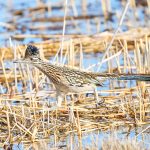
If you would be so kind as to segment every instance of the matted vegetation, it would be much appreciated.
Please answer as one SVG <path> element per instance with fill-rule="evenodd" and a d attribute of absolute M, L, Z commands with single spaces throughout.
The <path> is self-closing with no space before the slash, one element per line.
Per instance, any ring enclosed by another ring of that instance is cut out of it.
<path fill-rule="evenodd" d="M 41 58 L 48 62 L 49 58 L 53 59 L 53 63 L 62 64 L 81 69 L 91 71 L 114 73 L 141 73 L 150 74 L 150 31 L 148 27 L 130 29 L 124 32 L 120 32 L 116 34 L 112 44 L 107 54 L 105 51 L 115 35 L 110 31 L 104 32 L 92 35 L 71 34 L 65 35 L 65 38 L 60 42 L 62 35 L 24 34 L 13 35 L 8 47 L 0 47 L 0 62 L 1 66 L 0 71 L 0 140 L 0 146 L 5 148 L 17 144 L 22 144 L 28 147 L 37 149 L 41 146 L 46 149 L 47 143 L 53 147 L 71 149 L 72 144 L 77 140 L 78 141 L 75 149 L 90 148 L 82 143 L 84 135 L 89 133 L 100 132 L 114 131 L 117 129 L 124 128 L 128 129 L 127 136 L 136 127 L 142 127 L 136 137 L 145 133 L 148 133 L 150 126 L 150 82 L 109 81 L 106 85 L 106 88 L 98 88 L 99 97 L 103 98 L 105 101 L 103 105 L 96 107 L 96 103 L 92 92 L 86 93 L 81 93 L 77 103 L 74 94 L 67 95 L 61 108 L 55 108 L 55 100 L 56 94 L 54 86 L 51 83 L 46 76 L 32 66 L 24 64 L 12 64 L 13 60 L 23 58 L 26 46 L 22 44 L 17 44 L 11 40 L 14 39 L 20 41 L 26 38 L 40 38 L 44 41 L 34 43 L 39 49 L 40 47 Z M 110 138 L 107 145 L 104 139 L 101 146 L 104 150 L 110 148 L 111 143 L 114 143 L 113 149 L 119 148 L 120 149 L 133 149 L 138 146 L 143 148 L 145 147 L 135 141 L 131 143 L 127 140 L 123 145 L 121 141 L 117 146 L 118 139 Z M 41 10 L 46 11 L 47 7 L 44 5 L 41 7 L 33 8 L 28 10 L 31 14 L 32 21 L 35 22 L 41 21 L 42 22 L 50 21 L 57 22 L 57 21 L 62 22 L 65 18 L 34 18 L 34 13 Z M 68 20 L 97 19 L 97 15 L 83 15 L 75 17 L 66 17 L 65 19 Z M 85 69 L 84 64 L 85 58 L 90 60 L 94 59 L 98 59 L 97 63 L 90 63 L 92 64 Z M 44 27 L 37 26 L 39 27 L 30 26 L 30 30 L 36 30 L 34 29 L 44 30 Z M 24 10 L 12 12 L 18 16 L 23 14 Z M 16 24 L 15 20 L 12 26 L 6 26 L 15 31 Z M 110 14 L 104 13 L 105 20 L 107 20 Z M 96 149 L 97 145 L 93 145 L 93 149 Z M 68 137 L 69 139 L 69 143 L 65 142 Z M 103 3 L 103 11 L 105 11 L 104 2 Z M 134 7 L 134 1 L 132 1 L 132 7 Z M 103 70 L 101 66 L 105 66 Z M 106 54 L 106 57 L 101 57 Z"/>
<path fill-rule="evenodd" d="M 1 136 L 0 138 L 2 143 L 6 141 L 10 143 L 27 142 L 32 141 L 32 142 L 47 138 L 51 135 L 55 136 L 54 140 L 58 141 L 72 133 L 77 133 L 79 139 L 81 139 L 83 133 L 98 130 L 105 131 L 113 128 L 122 126 L 131 129 L 136 126 L 149 125 L 150 121 L 149 115 L 150 111 L 150 101 L 149 97 L 150 84 L 147 82 L 139 82 L 135 85 L 128 86 L 129 82 L 119 81 L 110 82 L 107 86 L 111 89 L 97 91 L 101 95 L 107 95 L 102 97 L 105 99 L 104 105 L 96 108 L 96 104 L 93 96 L 91 95 L 87 97 L 81 96 L 78 102 L 70 102 L 64 101 L 63 106 L 58 109 L 53 109 L 52 105 L 56 105 L 51 100 L 55 95 L 53 85 L 49 84 L 47 89 L 43 88 L 44 85 L 49 83 L 48 79 L 40 72 L 38 70 L 27 65 L 18 65 L 14 68 L 7 69 L 3 66 L 3 72 L 1 80 L 2 85 L 1 86 L 2 91 L 8 90 L 8 92 L 1 95 L 0 99 L 1 105 L 0 115 L 1 125 Z M 140 36 L 136 38 L 136 40 L 131 42 L 126 40 L 123 40 L 125 33 L 118 36 L 116 41 L 111 48 L 109 52 L 109 56 L 104 61 L 107 68 L 108 72 L 123 72 L 125 71 L 130 72 L 148 73 L 149 60 L 147 56 L 149 53 L 149 35 Z M 74 60 L 69 58 L 73 56 L 75 61 L 76 55 L 80 56 L 80 45 L 75 49 L 69 49 L 65 51 L 66 57 L 68 64 L 79 64 L 68 60 Z M 20 51 L 23 47 L 19 45 L 16 49 L 16 56 L 20 58 Z M 86 36 L 86 38 L 81 39 L 87 43 L 85 47 L 91 44 Z M 20 91 L 17 91 L 15 84 L 20 86 Z M 111 66 L 112 61 L 116 62 L 116 66 Z M 42 43 L 39 47 L 46 47 L 46 44 Z M 121 57 L 123 64 L 118 64 Z M 44 48 L 44 55 L 46 56 L 47 52 Z M 5 58 L 8 53 L 4 53 L 3 58 Z M 5 63 L 2 58 L 0 63 L 4 64 Z M 128 42 L 131 51 L 132 53 L 128 50 Z M 72 41 L 70 47 L 74 47 L 73 43 Z M 106 44 L 110 41 L 106 41 L 102 44 Z M 65 45 L 70 44 L 68 40 Z M 90 69 L 94 69 L 92 65 Z M 77 41 L 77 39 L 71 39 L 73 40 Z M 96 50 L 96 43 L 94 48 Z M 95 67 L 98 68 L 99 64 Z M 145 47 L 147 51 L 144 51 Z M 70 51 L 72 55 L 69 55 Z M 84 48 L 83 44 L 82 48 Z M 97 49 L 99 49 L 98 45 Z"/>

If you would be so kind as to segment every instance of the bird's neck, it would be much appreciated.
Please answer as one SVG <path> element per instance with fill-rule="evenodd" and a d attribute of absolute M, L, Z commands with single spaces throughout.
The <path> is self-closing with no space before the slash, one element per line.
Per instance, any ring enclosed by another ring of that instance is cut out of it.
<path fill-rule="evenodd" d="M 45 62 L 41 60 L 40 60 L 37 62 L 32 63 L 33 65 L 34 66 L 40 70 L 42 72 L 49 78 L 53 81 L 53 79 L 54 81 L 56 77 L 56 73 L 59 72 L 59 67 L 56 66 L 51 63 Z"/>

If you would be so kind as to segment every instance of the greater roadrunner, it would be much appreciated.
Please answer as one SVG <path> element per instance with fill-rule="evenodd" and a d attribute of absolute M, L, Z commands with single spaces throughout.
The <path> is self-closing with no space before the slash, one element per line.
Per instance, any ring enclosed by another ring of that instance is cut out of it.
<path fill-rule="evenodd" d="M 150 81 L 150 74 L 127 74 L 101 73 L 97 73 L 91 72 L 81 71 L 64 66 L 60 66 L 45 62 L 41 60 L 39 50 L 38 48 L 32 45 L 28 45 L 28 46 L 25 52 L 25 56 L 23 60 L 24 61 L 14 61 L 17 62 L 30 64 L 34 66 L 44 73 L 52 82 L 54 85 L 56 89 L 57 95 L 57 105 L 61 107 L 61 103 L 67 93 L 78 93 L 86 91 L 95 91 L 97 85 L 98 86 L 103 86 L 101 79 L 109 79 L 128 80 L 135 80 L 146 81 Z M 98 96 L 96 91 L 95 96 L 96 100 L 98 100 Z"/>

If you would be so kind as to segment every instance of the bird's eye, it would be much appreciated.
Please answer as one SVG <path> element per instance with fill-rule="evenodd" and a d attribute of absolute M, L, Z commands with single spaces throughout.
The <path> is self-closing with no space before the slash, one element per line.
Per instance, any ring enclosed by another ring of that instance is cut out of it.
<path fill-rule="evenodd" d="M 30 57 L 31 61 L 37 61 L 39 59 L 35 57 L 36 58 L 31 57 L 31 59 Z"/>

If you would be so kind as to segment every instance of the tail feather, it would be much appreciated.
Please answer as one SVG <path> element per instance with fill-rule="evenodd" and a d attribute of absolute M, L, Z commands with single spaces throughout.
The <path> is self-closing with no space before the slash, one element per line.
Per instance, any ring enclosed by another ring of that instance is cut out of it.
<path fill-rule="evenodd" d="M 106 79 L 110 79 L 114 80 L 112 79 L 123 80 L 131 80 L 146 81 L 150 81 L 150 74 L 122 74 L 108 73 L 96 73 L 95 76 L 98 77 Z"/>
<path fill-rule="evenodd" d="M 150 73 L 149 75 L 147 74 L 132 74 L 134 75 L 130 74 L 128 75 L 122 75 L 118 77 L 118 80 L 132 80 L 145 81 L 150 81 Z"/>

